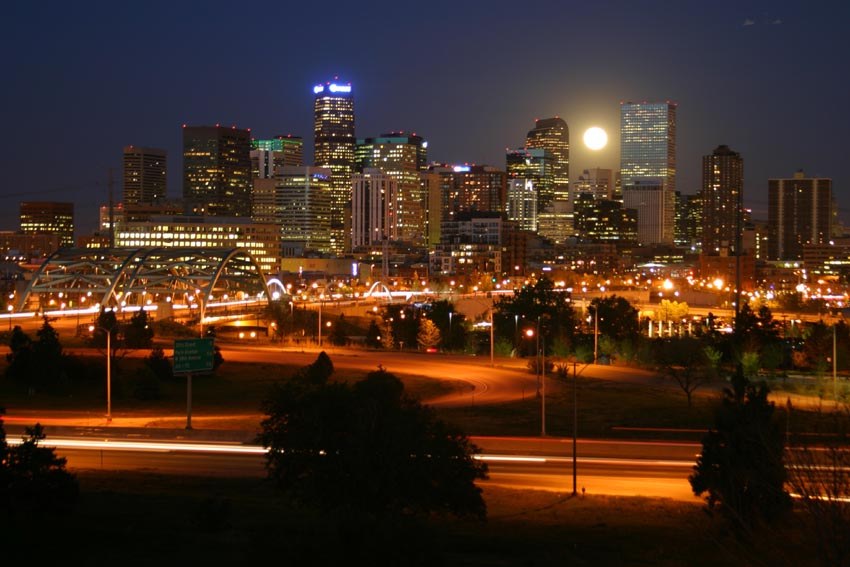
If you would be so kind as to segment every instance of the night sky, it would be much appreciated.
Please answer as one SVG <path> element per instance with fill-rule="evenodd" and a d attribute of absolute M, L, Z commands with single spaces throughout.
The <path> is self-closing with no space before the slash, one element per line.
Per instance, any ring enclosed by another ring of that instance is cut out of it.
<path fill-rule="evenodd" d="M 19 200 L 74 200 L 80 233 L 90 232 L 96 224 L 96 203 L 105 202 L 107 169 L 115 168 L 116 195 L 120 197 L 121 151 L 126 144 L 161 147 L 169 151 L 169 196 L 182 194 L 181 124 L 227 124 L 251 129 L 256 138 L 288 133 L 304 136 L 308 156 L 312 156 L 312 85 L 336 76 L 353 83 L 359 138 L 393 130 L 414 131 L 428 139 L 430 160 L 485 163 L 504 168 L 504 148 L 521 146 L 536 117 L 562 116 L 571 128 L 571 177 L 588 167 L 618 168 L 619 101 L 670 100 L 678 103 L 678 189 L 694 194 L 701 184 L 701 157 L 723 143 L 742 154 L 745 164 L 745 203 L 766 220 L 768 177 L 788 177 L 802 167 L 808 174 L 833 178 L 842 218 L 850 222 L 847 134 L 850 130 L 850 4 L 843 2 L 637 2 L 499 1 L 470 2 L 133 2 L 17 2 L 5 6 L 0 22 L 2 54 L 1 112 L 7 131 L 0 154 L 0 229 L 16 229 Z M 584 148 L 580 136 L 591 124 L 606 128 L 612 143 L 596 154 Z"/>

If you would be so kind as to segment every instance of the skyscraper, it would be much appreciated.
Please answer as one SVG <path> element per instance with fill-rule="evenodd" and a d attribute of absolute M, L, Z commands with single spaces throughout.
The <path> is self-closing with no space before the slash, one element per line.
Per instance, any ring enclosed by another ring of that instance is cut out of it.
<path fill-rule="evenodd" d="M 741 213 L 743 184 L 743 161 L 739 153 L 732 151 L 727 145 L 719 145 L 711 155 L 703 156 L 703 168 L 701 197 L 702 205 L 702 253 L 707 254 L 720 254 L 723 250 L 728 251 L 735 248 L 737 232 L 742 229 L 743 219 L 738 217 Z"/>
<path fill-rule="evenodd" d="M 542 119 L 535 119 L 535 128 L 528 132 L 526 139 L 526 148 L 548 150 L 554 156 L 553 169 L 553 192 L 554 200 L 567 200 L 569 196 L 569 184 L 570 180 L 569 163 L 569 153 L 570 147 L 568 126 L 564 120 L 558 117 Z"/>
<path fill-rule="evenodd" d="M 772 260 L 797 260 L 803 258 L 803 246 L 809 244 L 822 244 L 829 241 L 832 233 L 832 219 L 833 205 L 832 180 L 828 178 L 807 178 L 803 171 L 797 171 L 792 179 L 769 179 L 768 184 L 768 224 L 769 228 L 768 247 L 768 257 Z"/>
<path fill-rule="evenodd" d="M 635 179 L 632 184 L 623 187 L 624 208 L 637 210 L 637 242 L 642 245 L 665 244 L 673 244 L 674 240 L 675 218 L 675 194 L 665 188 L 663 179 L 653 178 Z"/>
<path fill-rule="evenodd" d="M 303 167 L 303 138 L 287 134 L 286 136 L 277 136 L 271 139 L 252 139 L 252 149 L 250 153 L 252 166 L 252 178 L 266 179 L 273 177 L 276 169 L 283 167 Z"/>
<path fill-rule="evenodd" d="M 440 193 L 441 223 L 453 220 L 458 213 L 465 212 L 489 212 L 503 214 L 506 201 L 506 175 L 504 171 L 491 166 L 481 165 L 456 165 L 452 166 L 435 164 L 429 167 L 429 171 L 440 175 Z"/>
<path fill-rule="evenodd" d="M 555 199 L 554 167 L 555 163 L 554 155 L 551 151 L 541 148 L 521 148 L 513 150 L 509 149 L 506 152 L 506 171 L 508 179 L 526 180 L 532 182 L 535 189 L 537 201 L 536 210 L 545 210 Z"/>
<path fill-rule="evenodd" d="M 615 183 L 613 170 L 609 169 L 595 168 L 583 170 L 582 174 L 575 180 L 571 182 L 571 195 L 570 199 L 573 203 L 577 199 L 578 195 L 587 194 L 592 195 L 594 199 L 601 200 L 615 200 Z"/>
<path fill-rule="evenodd" d="M 345 239 L 345 211 L 351 200 L 351 177 L 354 172 L 355 128 L 354 100 L 350 83 L 334 82 L 314 85 L 313 89 L 314 97 L 314 160 L 317 167 L 328 168 L 331 172 L 331 249 L 335 252 L 343 252 Z"/>
<path fill-rule="evenodd" d="M 251 213 L 251 191 L 252 187 L 250 154 L 251 146 L 250 130 L 217 126 L 184 126 L 183 131 L 184 180 L 183 195 L 189 209 L 196 214 L 210 216 L 248 217 Z"/>
<path fill-rule="evenodd" d="M 676 114 L 677 104 L 669 102 L 659 103 L 643 102 L 639 103 L 625 102 L 621 103 L 621 165 L 620 170 L 622 187 L 633 185 L 636 179 L 656 178 L 663 181 L 664 190 L 676 191 L 675 179 L 676 173 Z"/>
<path fill-rule="evenodd" d="M 167 161 L 167 155 L 166 150 L 133 146 L 128 146 L 123 148 L 123 202 L 127 204 L 150 203 L 166 197 Z"/>
<path fill-rule="evenodd" d="M 254 183 L 253 217 L 255 222 L 276 224 L 281 231 L 281 256 L 300 256 L 308 252 L 330 253 L 330 211 L 331 203 L 330 180 L 330 170 L 324 168 L 306 167 L 284 167 L 279 170 L 274 179 L 257 179 Z"/>
<path fill-rule="evenodd" d="M 379 249 L 384 242 L 400 240 L 401 233 L 399 229 L 397 214 L 399 207 L 398 202 L 400 198 L 398 182 L 395 177 L 373 168 L 365 168 L 362 173 L 355 174 L 352 179 L 352 249 Z"/>
<path fill-rule="evenodd" d="M 20 203 L 19 217 L 20 223 L 20 232 L 24 234 L 54 234 L 59 236 L 61 247 L 74 247 L 74 204 L 69 202 L 26 201 Z"/>
<path fill-rule="evenodd" d="M 520 230 L 524 230 L 533 232 L 537 232 L 537 223 L 538 211 L 537 207 L 538 199 L 537 192 L 535 188 L 533 180 L 528 178 L 515 178 L 507 180 L 507 216 L 508 220 L 516 222 Z"/>
<path fill-rule="evenodd" d="M 394 178 L 397 184 L 397 196 L 394 200 L 396 210 L 394 214 L 397 227 L 397 235 L 395 239 L 419 245 L 424 244 L 425 227 L 426 195 L 423 190 L 419 174 L 427 167 L 427 150 L 428 142 L 418 135 L 401 132 L 384 133 L 379 137 L 358 139 L 355 151 L 355 171 L 364 172 L 368 169 L 377 169 Z"/>

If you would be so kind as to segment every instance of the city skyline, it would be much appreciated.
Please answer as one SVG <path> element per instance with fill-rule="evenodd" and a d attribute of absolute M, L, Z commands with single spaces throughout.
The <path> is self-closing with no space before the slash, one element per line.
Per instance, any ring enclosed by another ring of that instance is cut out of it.
<path fill-rule="evenodd" d="M 747 162 L 743 199 L 759 219 L 767 217 L 767 179 L 787 177 L 800 168 L 813 176 L 833 178 L 840 218 L 847 219 L 848 198 L 840 189 L 848 183 L 840 144 L 850 116 L 841 101 L 849 81 L 838 70 L 848 40 L 836 30 L 844 5 L 829 13 L 792 2 L 683 6 L 678 11 L 662 10 L 662 3 L 646 2 L 639 11 L 620 3 L 604 6 L 544 4 L 551 18 L 515 13 L 507 3 L 494 2 L 485 10 L 437 3 L 424 13 L 391 15 L 382 2 L 356 9 L 359 15 L 393 30 L 403 21 L 411 37 L 420 37 L 424 47 L 408 60 L 381 45 L 364 44 L 364 52 L 344 48 L 342 38 L 356 8 L 330 3 L 325 42 L 305 57 L 269 74 L 267 61 L 251 55 L 274 45 L 273 27 L 210 3 L 202 13 L 191 6 L 170 6 L 152 41 L 147 35 L 154 13 L 129 19 L 126 6 L 97 11 L 57 5 L 45 14 L 21 5 L 13 6 L 3 43 L 11 57 L 4 62 L 12 87 L 2 95 L 11 127 L 22 135 L 4 147 L 2 166 L 9 173 L 0 191 L 7 213 L 0 216 L 0 226 L 13 229 L 18 201 L 75 199 L 79 228 L 85 233 L 96 225 L 97 208 L 83 205 L 107 202 L 107 169 L 119 179 L 122 147 L 133 145 L 167 149 L 169 154 L 168 196 L 181 194 L 180 131 L 181 124 L 238 124 L 260 139 L 288 133 L 305 138 L 305 163 L 312 163 L 311 86 L 336 75 L 356 88 L 358 137 L 373 137 L 389 131 L 415 132 L 429 140 L 429 158 L 442 162 L 468 162 L 504 168 L 504 148 L 521 146 L 532 119 L 562 116 L 572 133 L 571 170 L 601 167 L 617 169 L 620 101 L 675 101 L 678 105 L 677 189 L 687 196 L 701 186 L 701 157 L 722 143 L 735 148 Z M 257 39 L 244 55 L 216 48 L 217 57 L 202 61 L 191 55 L 190 46 L 202 29 L 226 26 Z M 527 47 L 548 54 L 540 64 L 528 64 L 511 43 L 494 39 L 522 29 L 561 30 L 561 34 L 537 33 Z M 139 55 L 147 50 L 165 57 L 161 63 L 128 72 L 119 63 L 123 49 Z M 584 148 L 580 136 L 592 124 L 606 129 L 610 146 L 596 154 Z M 55 170 L 41 168 L 35 146 L 60 157 Z M 668 32 L 642 34 L 640 44 L 628 42 L 628 25 Z M 610 23 L 606 33 L 579 23 L 603 17 Z M 309 34 L 296 30 L 288 41 L 309 43 Z M 305 16 L 309 9 L 288 6 L 287 16 Z M 487 37 L 493 49 L 480 48 L 481 37 Z M 254 73 L 261 62 L 265 73 Z M 84 146 L 85 152 L 66 151 Z"/>

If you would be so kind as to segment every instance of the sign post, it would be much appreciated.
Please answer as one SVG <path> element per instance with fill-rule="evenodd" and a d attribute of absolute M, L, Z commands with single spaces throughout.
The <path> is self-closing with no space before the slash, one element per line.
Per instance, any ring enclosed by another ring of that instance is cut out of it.
<path fill-rule="evenodd" d="M 210 338 L 194 339 L 175 339 L 174 344 L 173 375 L 183 374 L 187 375 L 187 420 L 186 429 L 191 431 L 192 393 L 192 374 L 198 372 L 208 372 L 213 370 L 214 354 L 214 340 Z"/>

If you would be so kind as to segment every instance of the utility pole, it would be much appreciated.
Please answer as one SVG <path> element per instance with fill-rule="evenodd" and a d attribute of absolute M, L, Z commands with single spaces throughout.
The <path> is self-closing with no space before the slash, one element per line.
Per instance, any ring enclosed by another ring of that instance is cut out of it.
<path fill-rule="evenodd" d="M 115 245 L 114 216 L 114 192 L 113 169 L 109 167 L 108 174 L 108 186 L 109 230 L 109 247 L 114 249 Z"/>
<path fill-rule="evenodd" d="M 574 408 L 573 431 L 573 448 L 572 452 L 573 470 L 573 495 L 577 495 L 577 427 L 578 423 L 577 410 L 577 363 L 573 362 L 573 404 Z"/>

